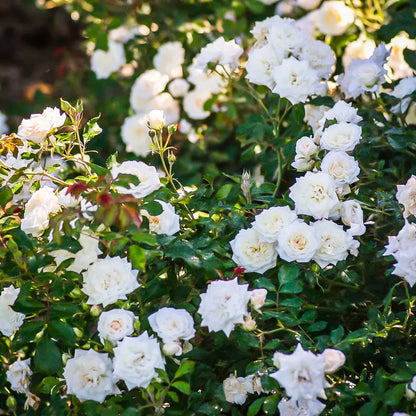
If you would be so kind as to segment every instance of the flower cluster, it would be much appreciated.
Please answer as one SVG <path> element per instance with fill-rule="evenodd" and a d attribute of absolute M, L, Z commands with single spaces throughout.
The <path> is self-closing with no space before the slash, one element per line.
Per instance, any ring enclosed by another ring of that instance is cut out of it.
<path fill-rule="evenodd" d="M 295 20 L 274 16 L 256 24 L 251 32 L 256 41 L 252 49 L 249 53 L 246 68 L 248 81 L 258 85 L 265 85 L 281 97 L 287 98 L 293 104 L 304 102 L 310 96 L 326 94 L 326 82 L 333 71 L 335 60 L 335 56 L 330 47 L 322 41 L 317 41 L 310 38 L 297 26 Z"/>
<path fill-rule="evenodd" d="M 325 378 L 325 373 L 333 373 L 345 363 L 345 356 L 341 351 L 332 349 L 326 349 L 321 355 L 316 355 L 309 351 L 305 351 L 299 343 L 292 354 L 284 354 L 277 352 L 274 354 L 273 361 L 278 370 L 271 375 L 285 390 L 290 399 L 282 399 L 278 406 L 281 415 L 299 414 L 318 415 L 322 412 L 325 406 L 318 398 L 326 399 L 325 390 L 329 385 Z"/>
<path fill-rule="evenodd" d="M 405 279 L 411 287 L 416 283 L 416 224 L 408 221 L 408 217 L 416 215 L 416 178 L 413 174 L 405 185 L 398 185 L 397 189 L 396 197 L 399 203 L 404 206 L 404 211 L 403 215 L 405 220 L 405 224 L 399 232 L 397 236 L 388 236 L 388 244 L 384 253 L 385 256 L 392 255 L 396 261 L 394 269 L 392 273 Z"/>

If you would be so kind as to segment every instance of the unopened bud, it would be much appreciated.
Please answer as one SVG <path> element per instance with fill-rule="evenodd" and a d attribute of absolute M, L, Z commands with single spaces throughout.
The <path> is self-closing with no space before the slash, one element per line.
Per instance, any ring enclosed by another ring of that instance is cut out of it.
<path fill-rule="evenodd" d="M 250 316 L 246 316 L 245 318 L 244 316 L 244 321 L 243 325 L 242 325 L 245 330 L 250 331 L 254 330 L 256 326 L 256 321 Z"/>
<path fill-rule="evenodd" d="M 182 349 L 181 345 L 177 342 L 173 341 L 169 342 L 168 342 L 163 345 L 163 351 L 165 355 L 171 356 L 173 355 L 178 356 L 182 354 Z"/>
<path fill-rule="evenodd" d="M 176 156 L 171 152 L 169 152 L 168 155 L 168 162 L 171 164 L 175 163 L 176 159 Z"/>
<path fill-rule="evenodd" d="M 247 171 L 243 171 L 242 177 L 241 188 L 242 191 L 245 198 L 249 201 L 250 199 L 250 183 L 249 185 L 250 179 L 250 173 Z"/>
<path fill-rule="evenodd" d="M 250 300 L 251 304 L 255 310 L 259 311 L 260 308 L 264 305 L 267 294 L 268 293 L 266 289 L 256 289 L 250 292 Z"/>
<path fill-rule="evenodd" d="M 172 134 L 176 132 L 178 128 L 177 124 L 170 124 L 167 129 L 168 129 L 168 133 L 171 134 Z"/>

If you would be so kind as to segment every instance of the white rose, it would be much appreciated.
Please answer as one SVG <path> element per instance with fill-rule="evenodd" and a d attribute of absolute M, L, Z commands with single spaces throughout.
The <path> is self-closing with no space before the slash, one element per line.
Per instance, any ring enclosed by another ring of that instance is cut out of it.
<path fill-rule="evenodd" d="M 226 401 L 230 403 L 233 403 L 241 405 L 245 403 L 248 393 L 246 386 L 245 381 L 243 377 L 235 377 L 234 375 L 230 375 L 228 378 L 223 381 L 223 389 Z"/>
<path fill-rule="evenodd" d="M 308 159 L 315 155 L 319 150 L 319 148 L 315 143 L 311 137 L 307 137 L 305 136 L 297 140 L 296 145 L 296 156 L 302 157 L 303 158 Z"/>
<path fill-rule="evenodd" d="M 157 376 L 156 368 L 165 369 L 164 361 L 159 345 L 155 338 L 148 335 L 147 332 L 143 332 L 139 337 L 126 337 L 121 341 L 119 341 L 116 348 L 114 348 L 114 376 L 124 381 L 128 389 L 130 390 L 136 387 L 140 387 L 147 388 L 151 382 L 153 378 Z"/>
<path fill-rule="evenodd" d="M 411 76 L 414 76 L 414 69 L 409 66 L 404 57 L 404 50 L 408 49 L 413 51 L 416 50 L 416 41 L 413 36 L 409 39 L 409 35 L 406 31 L 402 31 L 392 39 L 388 45 L 391 50 L 391 53 L 388 59 L 388 66 L 393 73 L 388 74 L 390 78 L 395 80 Z"/>
<path fill-rule="evenodd" d="M 99 248 L 99 238 L 94 236 L 84 231 L 80 234 L 79 242 L 81 245 L 81 250 L 75 253 L 70 252 L 66 250 L 55 250 L 50 252 L 49 254 L 54 257 L 56 265 L 60 264 L 64 261 L 70 258 L 74 258 L 74 262 L 66 268 L 66 270 L 73 271 L 77 273 L 87 269 L 89 265 L 96 261 L 98 257 L 102 252 Z"/>
<path fill-rule="evenodd" d="M 355 15 L 353 10 L 345 5 L 344 1 L 325 1 L 317 11 L 313 13 L 313 21 L 317 28 L 324 34 L 338 36 L 344 33 L 349 26 L 354 22 Z"/>
<path fill-rule="evenodd" d="M 325 106 L 317 106 L 309 104 L 305 104 L 304 109 L 305 107 L 305 114 L 304 121 L 306 121 L 312 129 L 314 133 L 319 127 L 319 122 L 322 118 L 327 110 L 329 110 L 329 107 Z"/>
<path fill-rule="evenodd" d="M 29 235 L 33 235 L 33 237 L 39 237 L 46 229 L 49 225 L 49 211 L 44 207 L 40 206 L 30 211 L 30 213 L 25 213 L 24 217 L 21 222 L 21 230 Z"/>
<path fill-rule="evenodd" d="M 227 84 L 227 80 L 218 73 L 213 71 L 211 72 L 206 72 L 196 67 L 194 63 L 188 67 L 188 71 L 189 75 L 187 79 L 190 82 L 195 85 L 195 89 L 202 91 L 206 91 L 211 94 L 217 94 L 223 91 Z M 216 70 L 221 71 L 221 67 L 217 67 Z"/>
<path fill-rule="evenodd" d="M 291 57 L 283 60 L 281 65 L 275 66 L 272 73 L 273 79 L 276 84 L 272 91 L 280 96 L 288 99 L 292 104 L 296 104 L 300 102 L 304 103 L 309 96 L 316 94 L 319 87 L 319 80 L 316 72 L 306 60 L 300 61 L 292 56 Z"/>
<path fill-rule="evenodd" d="M 270 32 L 270 30 L 273 26 L 281 24 L 283 19 L 279 16 L 273 16 L 265 19 L 264 21 L 256 22 L 253 28 L 250 32 L 257 41 L 255 45 L 256 47 L 260 47 L 267 43 L 267 36 Z"/>
<path fill-rule="evenodd" d="M 247 305 L 250 298 L 250 292 L 248 292 L 248 284 L 238 285 L 238 281 L 236 277 L 235 279 L 227 281 L 214 281 L 209 284 L 206 293 L 200 294 L 201 302 L 198 311 L 202 318 L 201 326 L 207 326 L 209 331 L 217 332 L 222 331 L 229 337 L 231 332 L 236 324 L 244 324 L 244 316 L 248 316 Z"/>
<path fill-rule="evenodd" d="M 373 53 L 376 46 L 374 40 L 364 37 L 360 36 L 357 40 L 348 43 L 344 51 L 344 54 L 342 58 L 342 62 L 345 69 L 350 63 L 354 59 L 367 59 L 371 57 Z"/>
<path fill-rule="evenodd" d="M 336 186 L 334 180 L 327 173 L 321 172 L 311 173 L 313 172 L 307 172 L 303 177 L 297 178 L 296 183 L 290 187 L 289 197 L 295 202 L 295 210 L 298 214 L 311 215 L 316 219 L 327 218 L 332 210 L 339 203 L 336 191 Z"/>
<path fill-rule="evenodd" d="M 296 23 L 293 19 L 285 18 L 277 21 L 269 27 L 266 36 L 267 41 L 278 54 L 283 54 L 284 59 L 288 57 L 289 53 L 297 53 L 304 45 L 306 38 L 305 34 L 297 27 Z"/>
<path fill-rule="evenodd" d="M 121 137 L 123 141 L 126 145 L 126 149 L 128 152 L 132 152 L 139 156 L 145 157 L 150 153 L 152 144 L 152 140 L 149 135 L 149 129 L 146 122 L 146 118 L 141 115 L 133 115 L 125 118 L 124 122 L 121 128 Z"/>
<path fill-rule="evenodd" d="M 30 199 L 25 206 L 25 213 L 29 213 L 39 207 L 45 208 L 49 213 L 57 213 L 61 209 L 58 198 L 55 194 L 52 188 L 45 186 L 34 192 Z"/>
<path fill-rule="evenodd" d="M 295 160 L 291 164 L 291 166 L 299 172 L 304 172 L 312 169 L 315 164 L 315 160 L 313 159 L 307 159 L 301 156 L 297 155 L 295 155 Z"/>
<path fill-rule="evenodd" d="M 126 295 L 132 292 L 139 287 L 137 280 L 137 270 L 133 270 L 131 265 L 126 258 L 116 257 L 108 257 L 99 259 L 90 266 L 84 274 L 84 282 L 82 291 L 89 296 L 86 304 L 103 304 L 104 307 L 121 299 L 127 299 Z"/>
<path fill-rule="evenodd" d="M 116 29 L 112 29 L 109 33 L 109 40 L 112 41 L 121 43 L 125 43 L 132 39 L 136 36 L 140 34 L 139 28 L 134 26 L 130 23 L 127 24 L 122 26 L 117 27 Z"/>
<path fill-rule="evenodd" d="M 340 123 L 331 125 L 324 130 L 320 139 L 320 145 L 322 149 L 329 150 L 342 150 L 347 152 L 354 150 L 355 146 L 360 142 L 361 138 L 361 134 L 362 130 L 361 127 L 350 123 L 342 122 Z"/>
<path fill-rule="evenodd" d="M 61 114 L 59 109 L 55 107 L 54 108 L 48 107 L 40 114 L 32 114 L 29 119 L 23 119 L 18 128 L 18 136 L 25 140 L 29 140 L 33 142 L 41 144 L 48 134 L 49 134 L 55 129 L 62 126 L 65 122 L 66 118 L 66 113 Z"/>
<path fill-rule="evenodd" d="M 254 289 L 254 290 L 250 292 L 250 301 L 251 305 L 255 310 L 259 311 L 264 304 L 268 293 L 266 289 Z"/>
<path fill-rule="evenodd" d="M 303 351 L 301 344 L 298 344 L 295 350 L 292 354 L 287 354 L 277 353 L 278 359 L 281 366 L 277 372 L 271 374 L 285 390 L 287 395 L 291 397 L 294 401 L 301 400 L 314 400 L 318 397 L 322 398 L 326 398 L 324 390 L 328 385 L 325 379 L 325 359 L 321 356 L 317 356 L 310 351 Z"/>
<path fill-rule="evenodd" d="M 91 68 L 93 72 L 95 72 L 97 79 L 102 79 L 107 78 L 114 72 L 119 70 L 126 62 L 126 58 L 123 45 L 120 43 L 109 40 L 108 45 L 108 51 L 100 50 L 95 50 L 91 57 Z"/>
<path fill-rule="evenodd" d="M 19 357 L 14 363 L 10 365 L 8 370 L 6 373 L 7 377 L 7 381 L 11 384 L 11 389 L 19 393 L 29 393 L 30 378 L 32 374 L 30 366 L 30 358 L 22 361 Z"/>
<path fill-rule="evenodd" d="M 252 228 L 245 230 L 240 230 L 234 239 L 230 243 L 233 253 L 232 260 L 239 266 L 244 267 L 247 272 L 254 272 L 262 274 L 276 265 L 277 254 L 275 245 L 270 243 L 260 241 L 260 236 L 256 229 Z"/>
<path fill-rule="evenodd" d="M 148 113 L 146 117 L 148 125 L 151 129 L 158 130 L 162 130 L 166 124 L 166 118 L 163 111 L 161 110 L 153 110 Z"/>
<path fill-rule="evenodd" d="M 405 249 L 401 249 L 393 254 L 396 261 L 394 265 L 395 267 L 392 273 L 400 277 L 402 277 L 408 282 L 411 287 L 416 283 L 416 256 L 414 246 Z"/>
<path fill-rule="evenodd" d="M 106 353 L 99 353 L 91 349 L 87 350 L 76 349 L 74 357 L 68 360 L 65 366 L 63 374 L 67 385 L 67 393 L 75 395 L 80 401 L 91 400 L 101 403 L 105 401 L 106 396 L 120 393 L 119 389 L 116 387 L 112 372 L 112 365 L 111 360 Z"/>
<path fill-rule="evenodd" d="M 112 167 L 111 174 L 114 179 L 120 174 L 126 174 L 138 176 L 140 183 L 136 185 L 131 184 L 129 188 L 125 188 L 120 186 L 116 187 L 118 192 L 124 194 L 131 194 L 136 198 L 144 198 L 162 186 L 156 168 L 148 165 L 143 162 L 131 161 L 125 161 L 119 167 Z"/>
<path fill-rule="evenodd" d="M 300 7 L 305 10 L 311 10 L 316 9 L 319 5 L 321 1 L 322 0 L 296 0 L 296 4 Z"/>
<path fill-rule="evenodd" d="M 413 77 L 409 77 L 401 79 L 399 83 L 396 85 L 391 93 L 391 95 L 397 98 L 401 99 L 413 93 L 416 89 L 416 78 L 414 75 Z"/>
<path fill-rule="evenodd" d="M 354 158 L 343 151 L 329 151 L 325 156 L 322 161 L 321 166 L 321 170 L 326 173 L 330 175 L 334 180 L 337 186 L 341 186 L 344 184 L 350 184 L 358 181 L 358 174 L 360 173 L 360 169 L 357 162 Z"/>
<path fill-rule="evenodd" d="M 135 331 L 133 326 L 135 317 L 133 312 L 127 310 L 121 309 L 113 309 L 108 311 L 103 311 L 100 315 L 98 322 L 97 330 L 98 330 L 101 342 L 104 343 L 104 340 L 108 340 L 114 344 L 125 337 L 130 335 Z"/>
<path fill-rule="evenodd" d="M 146 103 L 143 108 L 144 113 L 148 113 L 153 110 L 162 110 L 166 118 L 166 124 L 176 124 L 180 117 L 180 109 L 178 101 L 173 98 L 169 93 L 162 93 L 157 95 L 148 101 Z"/>
<path fill-rule="evenodd" d="M 409 179 L 405 185 L 397 185 L 397 190 L 396 197 L 399 203 L 403 205 L 405 209 L 404 214 L 405 218 L 411 215 L 416 215 L 416 176 L 412 175 Z"/>
<path fill-rule="evenodd" d="M 321 241 L 321 246 L 316 252 L 313 258 L 319 265 L 322 269 L 329 264 L 335 264 L 338 262 L 346 259 L 349 253 L 356 255 L 359 242 L 353 239 L 351 235 L 344 231 L 342 226 L 328 220 L 323 220 L 313 223 L 312 227 Z"/>
<path fill-rule="evenodd" d="M 336 371 L 342 366 L 345 364 L 346 359 L 345 355 L 342 351 L 335 349 L 330 348 L 326 348 L 321 355 L 324 357 L 326 367 L 325 368 L 325 372 L 330 374 L 335 372 Z"/>
<path fill-rule="evenodd" d="M 279 256 L 284 260 L 289 262 L 294 261 L 301 263 L 309 262 L 313 257 L 321 244 L 319 239 L 312 227 L 301 221 L 297 221 L 288 225 L 279 233 L 278 242 L 278 248 L 277 248 Z"/>
<path fill-rule="evenodd" d="M 194 322 L 193 319 L 189 312 L 183 309 L 178 309 L 165 307 L 152 314 L 148 317 L 149 323 L 153 331 L 162 339 L 164 343 L 181 340 L 189 340 L 195 336 Z"/>
<path fill-rule="evenodd" d="M 166 74 L 170 79 L 175 78 L 179 78 L 183 76 L 182 65 L 184 62 L 185 55 L 185 51 L 180 42 L 168 42 L 160 46 L 157 53 L 153 59 L 153 63 L 156 70 L 163 74 Z"/>
<path fill-rule="evenodd" d="M 319 78 L 322 78 L 327 80 L 334 70 L 336 60 L 335 55 L 330 46 L 325 43 L 321 41 L 308 41 L 302 48 L 299 57 L 303 60 L 307 60 L 311 66 L 316 72 Z"/>
<path fill-rule="evenodd" d="M 260 242 L 274 243 L 277 242 L 277 238 L 279 233 L 284 227 L 297 219 L 297 214 L 287 206 L 280 207 L 273 207 L 264 210 L 259 214 L 256 215 L 252 226 L 258 233 Z"/>
<path fill-rule="evenodd" d="M 148 218 L 150 231 L 159 234 L 173 235 L 180 230 L 180 217 L 176 214 L 173 206 L 169 203 L 159 200 L 154 200 L 161 205 L 163 210 L 161 214 L 154 216 L 150 215 L 144 208 L 141 212 L 144 216 Z"/>
<path fill-rule="evenodd" d="M 259 85 L 264 85 L 272 90 L 276 84 L 273 78 L 273 71 L 276 66 L 281 64 L 283 59 L 285 56 L 274 49 L 269 43 L 259 48 L 253 48 L 248 55 L 248 60 L 245 68 L 247 72 L 246 78 L 252 83 Z"/>
<path fill-rule="evenodd" d="M 135 81 L 132 87 L 130 95 L 130 101 L 131 107 L 135 110 L 139 112 L 143 110 L 148 100 L 160 93 L 164 90 L 169 79 L 168 76 L 156 70 L 148 70 L 140 75 Z"/>
<path fill-rule="evenodd" d="M 211 98 L 212 95 L 210 91 L 208 90 L 197 88 L 186 94 L 183 100 L 183 106 L 184 110 L 191 119 L 200 120 L 207 118 L 211 114 L 210 111 L 204 109 L 204 105 L 207 100 Z"/>
<path fill-rule="evenodd" d="M 60 205 L 64 207 L 74 207 L 78 205 L 79 204 L 79 200 L 73 196 L 68 192 L 68 188 L 63 188 L 63 189 L 59 191 L 57 196 L 59 205 Z"/>
<path fill-rule="evenodd" d="M 194 60 L 195 67 L 206 71 L 208 63 L 214 63 L 225 66 L 229 66 L 232 70 L 239 66 L 239 57 L 243 54 L 243 49 L 233 40 L 229 41 L 225 41 L 223 37 L 221 37 L 203 47 Z"/>
<path fill-rule="evenodd" d="M 347 200 L 342 203 L 341 210 L 341 220 L 345 225 L 350 227 L 347 231 L 350 235 L 355 236 L 359 236 L 365 234 L 366 228 L 363 222 L 363 211 L 359 202 L 354 200 Z"/>
<path fill-rule="evenodd" d="M 164 354 L 168 356 L 171 356 L 176 355 L 174 356 L 179 356 L 183 354 L 183 350 L 179 342 L 171 341 L 170 342 L 164 343 L 162 349 Z"/>
<path fill-rule="evenodd" d="M 312 416 L 316 416 L 320 415 L 325 407 L 323 403 L 316 399 L 312 400 L 299 399 L 299 400 L 283 398 L 279 401 L 278 408 L 280 416 L 299 416 L 303 415 Z"/>
<path fill-rule="evenodd" d="M 189 90 L 190 86 L 188 82 L 184 79 L 180 78 L 177 78 L 170 82 L 168 86 L 168 89 L 171 95 L 176 98 L 185 96 L 186 94 Z"/>
<path fill-rule="evenodd" d="M 357 115 L 357 109 L 353 107 L 350 103 L 340 100 L 331 108 L 326 110 L 323 114 L 319 121 L 319 126 L 324 129 L 326 121 L 330 120 L 334 120 L 338 123 L 349 123 L 358 124 L 362 119 L 362 117 Z"/>

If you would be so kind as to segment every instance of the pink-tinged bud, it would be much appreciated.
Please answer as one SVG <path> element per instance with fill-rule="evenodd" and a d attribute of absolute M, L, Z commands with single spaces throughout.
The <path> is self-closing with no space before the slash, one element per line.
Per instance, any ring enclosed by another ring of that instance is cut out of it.
<path fill-rule="evenodd" d="M 346 358 L 343 352 L 339 350 L 328 348 L 324 350 L 325 351 L 321 354 L 324 358 L 325 362 L 325 372 L 328 373 L 333 373 L 339 369 L 340 367 L 344 365 Z"/>
<path fill-rule="evenodd" d="M 258 311 L 264 304 L 267 296 L 267 290 L 262 288 L 263 289 L 256 289 L 250 292 L 250 302 L 254 309 Z"/>
<path fill-rule="evenodd" d="M 243 325 L 242 325 L 245 330 L 250 331 L 254 330 L 256 326 L 256 321 L 251 318 L 251 316 L 246 316 L 245 318 L 244 316 L 244 321 Z"/>

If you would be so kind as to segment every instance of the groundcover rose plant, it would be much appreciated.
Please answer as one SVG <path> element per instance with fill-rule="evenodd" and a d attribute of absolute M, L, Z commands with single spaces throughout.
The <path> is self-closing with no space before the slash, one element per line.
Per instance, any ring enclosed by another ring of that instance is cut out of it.
<path fill-rule="evenodd" d="M 241 2 L 180 3 L 183 7 L 172 19 L 163 4 L 114 5 L 114 18 L 106 16 L 107 5 L 74 1 L 67 7 L 81 15 L 88 11 L 92 74 L 105 92 L 106 82 L 119 82 L 124 98 L 113 98 L 119 110 L 102 111 L 102 117 L 89 118 L 81 102 L 74 105 L 65 101 L 24 118 L 15 132 L 0 138 L 0 288 L 0 410 L 6 414 L 51 415 L 261 415 L 377 415 L 410 414 L 416 412 L 414 289 L 416 278 L 415 92 L 413 47 L 400 30 L 416 35 L 404 16 L 412 8 L 406 4 L 398 11 L 385 5 L 364 15 L 363 7 L 338 1 L 310 2 L 245 1 Z M 113 154 L 105 160 L 94 152 L 106 134 L 99 125 L 113 119 L 130 156 Z M 144 22 L 140 25 L 121 12 L 134 9 Z M 99 34 L 97 21 L 101 19 L 111 30 L 104 37 Z M 382 15 L 389 13 L 392 23 L 381 27 Z M 164 18 L 182 22 L 168 28 Z M 400 53 L 397 38 L 407 45 Z M 190 19 L 200 12 L 201 20 Z"/>

